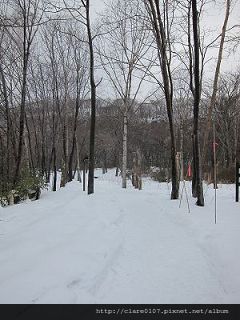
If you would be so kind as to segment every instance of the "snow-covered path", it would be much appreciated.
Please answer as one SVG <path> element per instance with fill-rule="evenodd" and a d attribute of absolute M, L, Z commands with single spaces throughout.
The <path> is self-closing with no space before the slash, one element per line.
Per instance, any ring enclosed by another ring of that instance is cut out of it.
<path fill-rule="evenodd" d="M 167 184 L 161 184 L 148 180 L 144 181 L 144 190 L 140 191 L 134 190 L 131 186 L 126 190 L 120 189 L 120 180 L 114 177 L 112 170 L 109 173 L 96 179 L 96 194 L 88 196 L 81 191 L 81 185 L 75 181 L 56 193 L 46 192 L 40 201 L 30 202 L 0 210 L 0 303 L 239 303 L 240 297 L 240 249 L 240 205 L 234 203 L 234 186 L 224 186 L 218 190 L 219 203 L 218 224 L 214 226 L 213 189 L 206 190 L 206 208 L 197 208 L 191 199 L 191 215 L 187 211 L 186 200 L 179 210 L 179 201 L 170 201 Z"/>

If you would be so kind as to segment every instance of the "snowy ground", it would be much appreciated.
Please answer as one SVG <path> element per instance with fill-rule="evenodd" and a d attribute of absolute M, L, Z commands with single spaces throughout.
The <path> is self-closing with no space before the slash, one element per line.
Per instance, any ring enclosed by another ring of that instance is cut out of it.
<path fill-rule="evenodd" d="M 115 178 L 112 170 L 103 176 L 99 170 L 96 182 L 96 194 L 89 196 L 81 191 L 81 184 L 74 182 L 57 192 L 44 192 L 40 201 L 26 203 L 6 208 L 0 208 L 0 303 L 143 303 L 163 304 L 174 303 L 240 303 L 240 204 L 234 203 L 234 185 L 220 186 L 217 192 L 218 198 L 218 224 L 214 225 L 214 193 L 211 187 L 205 187 L 206 206 L 200 209 L 194 205 L 194 200 L 190 199 L 190 215 L 188 211 L 185 193 L 180 210 L 178 201 L 169 201 L 169 187 L 166 183 L 161 184 L 145 179 L 143 191 L 134 190 L 130 185 L 127 190 L 121 189 L 120 178 Z M 190 196 L 190 185 L 186 186 Z"/>

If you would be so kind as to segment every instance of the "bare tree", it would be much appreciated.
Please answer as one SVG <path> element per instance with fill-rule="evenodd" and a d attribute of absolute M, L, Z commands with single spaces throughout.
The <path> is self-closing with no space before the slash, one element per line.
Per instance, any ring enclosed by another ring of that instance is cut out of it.
<path fill-rule="evenodd" d="M 141 11 L 141 5 L 140 1 L 136 1 L 130 2 L 126 0 L 122 2 L 117 1 L 112 3 L 101 24 L 102 34 L 99 41 L 98 46 L 99 59 L 117 97 L 121 102 L 120 109 L 122 113 L 123 124 L 122 147 L 122 187 L 127 188 L 127 172 L 128 130 L 129 112 L 133 109 L 143 84 L 147 79 L 148 73 L 154 62 L 153 55 L 148 51 L 151 48 L 149 40 L 149 31 L 144 23 L 139 18 Z M 151 94 L 143 99 L 145 101 Z"/>
<path fill-rule="evenodd" d="M 6 31 L 4 25 L 0 27 L 0 75 L 1 91 L 3 98 L 5 110 L 6 118 L 6 122 L 7 130 L 6 134 L 7 138 L 6 137 L 6 142 L 7 158 L 6 156 L 7 167 L 6 178 L 8 182 L 10 178 L 10 176 L 9 178 L 10 168 L 10 145 L 11 125 L 11 121 L 9 105 L 9 97 L 7 84 L 6 77 L 4 70 L 3 59 L 3 52 L 4 50 L 2 44 L 4 39 L 6 35 Z"/>
<path fill-rule="evenodd" d="M 87 39 L 88 46 L 89 52 L 89 71 L 91 94 L 91 112 L 90 133 L 89 156 L 89 163 L 88 186 L 88 194 L 94 193 L 94 178 L 95 156 L 95 137 L 96 115 L 96 93 L 95 70 L 95 66 L 94 47 L 93 43 L 94 39 L 92 32 L 91 20 L 90 11 L 90 0 L 81 0 L 80 5 L 76 5 L 75 1 L 69 6 L 65 0 L 64 1 L 65 7 L 72 17 L 82 24 L 86 27 Z"/>
<path fill-rule="evenodd" d="M 205 160 L 206 156 L 206 150 L 208 142 L 209 134 L 211 126 L 212 120 L 212 114 L 216 99 L 218 87 L 218 82 L 220 75 L 220 71 L 223 54 L 224 49 L 224 45 L 227 28 L 230 12 L 232 0 L 226 0 L 226 4 L 225 17 L 224 22 L 222 28 L 220 44 L 218 54 L 217 63 L 214 77 L 212 93 L 210 103 L 208 108 L 206 124 L 204 132 L 203 152 L 203 160 Z"/>
<path fill-rule="evenodd" d="M 16 185 L 19 178 L 23 153 L 24 139 L 25 117 L 26 98 L 27 92 L 27 80 L 29 60 L 31 49 L 32 44 L 35 36 L 38 29 L 38 26 L 42 18 L 43 13 L 40 0 L 31 1 L 21 0 L 16 0 L 14 8 L 15 8 L 18 15 L 12 27 L 14 34 L 19 37 L 23 37 L 23 43 L 21 48 L 22 56 L 22 75 L 21 98 L 20 108 L 19 131 L 18 152 L 17 156 L 16 169 L 14 179 L 14 185 Z"/>
<path fill-rule="evenodd" d="M 169 123 L 170 132 L 171 140 L 171 158 L 172 180 L 172 186 L 171 199 L 178 199 L 179 193 L 179 182 L 177 178 L 176 150 L 176 143 L 174 126 L 173 111 L 173 84 L 171 70 L 171 51 L 170 32 L 170 28 L 167 11 L 169 4 L 168 2 L 164 3 L 164 13 L 161 13 L 161 10 L 159 0 L 145 0 L 146 6 L 151 21 L 152 27 L 153 32 L 155 37 L 158 50 L 159 63 L 160 63 L 164 94 Z M 163 16 L 166 23 L 163 22 Z"/>
<path fill-rule="evenodd" d="M 76 93 L 75 104 L 74 123 L 73 128 L 71 149 L 69 158 L 68 171 L 68 180 L 72 182 L 73 176 L 73 166 L 74 154 L 76 154 L 78 165 L 77 164 L 78 170 L 80 166 L 79 159 L 79 155 L 77 151 L 78 147 L 77 146 L 77 128 L 79 112 L 81 107 L 82 102 L 86 97 L 88 93 L 88 84 L 89 76 L 87 76 L 87 70 L 88 62 L 86 58 L 86 49 L 84 43 L 84 41 L 80 41 L 74 37 L 72 31 L 72 34 L 70 33 L 71 40 L 73 48 L 73 58 L 76 72 L 75 79 Z"/>

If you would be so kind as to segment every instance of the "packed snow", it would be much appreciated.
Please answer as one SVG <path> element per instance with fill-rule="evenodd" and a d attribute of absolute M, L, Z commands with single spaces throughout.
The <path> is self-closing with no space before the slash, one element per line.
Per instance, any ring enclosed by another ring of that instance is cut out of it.
<path fill-rule="evenodd" d="M 214 191 L 212 185 L 204 187 L 206 205 L 203 209 L 194 205 L 195 200 L 191 196 L 190 183 L 186 183 L 186 190 L 183 194 L 181 205 L 179 200 L 170 201 L 170 184 L 155 182 L 147 178 L 144 179 L 142 192 L 133 188 L 130 181 L 126 190 L 121 188 L 121 178 L 114 175 L 114 170 L 110 170 L 104 176 L 98 169 L 95 181 L 95 194 L 89 196 L 82 191 L 82 185 L 75 181 L 56 192 L 45 191 L 39 201 L 24 203 L 5 208 L 0 208 L 0 303 L 54 303 L 61 304 L 102 303 L 179 304 L 205 303 L 218 304 L 240 302 L 240 204 L 234 202 L 234 185 L 219 185 L 217 192 L 217 225 L 214 221 Z M 190 214 L 187 207 L 186 192 L 190 202 Z"/>

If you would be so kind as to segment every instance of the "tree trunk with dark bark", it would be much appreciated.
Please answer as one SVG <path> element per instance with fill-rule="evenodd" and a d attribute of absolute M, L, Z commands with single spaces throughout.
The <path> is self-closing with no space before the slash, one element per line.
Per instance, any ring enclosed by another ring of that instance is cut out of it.
<path fill-rule="evenodd" d="M 89 164 L 88 185 L 88 194 L 90 194 L 94 193 L 94 178 L 95 156 L 95 138 L 96 106 L 96 88 L 94 70 L 94 57 L 93 40 L 91 32 L 90 13 L 90 11 L 89 0 L 86 0 L 86 17 L 87 25 L 88 41 L 89 45 L 90 61 L 90 74 L 91 96 L 91 115 L 90 136 L 89 158 Z"/>
<path fill-rule="evenodd" d="M 79 88 L 78 90 L 79 84 L 78 78 L 77 80 L 77 93 L 75 109 L 74 124 L 73 130 L 72 145 L 71 151 L 69 156 L 68 175 L 68 180 L 69 182 L 73 180 L 73 165 L 74 153 L 75 153 L 77 148 L 76 143 L 77 125 L 78 116 L 79 112 L 80 105 Z M 77 162 L 78 160 L 78 154 L 76 154 Z"/>
<path fill-rule="evenodd" d="M 194 81 L 195 85 L 194 96 L 194 112 L 193 133 L 193 157 L 194 165 L 193 165 L 195 172 L 195 178 L 196 180 L 193 186 L 193 194 L 196 194 L 197 198 L 196 204 L 199 206 L 204 206 L 203 188 L 202 184 L 201 167 L 201 163 L 200 161 L 201 157 L 200 153 L 199 136 L 199 115 L 200 93 L 200 83 L 199 60 L 199 45 L 198 22 L 197 0 L 192 0 L 192 17 L 193 27 L 194 49 Z"/>
<path fill-rule="evenodd" d="M 5 107 L 6 114 L 7 130 L 7 146 L 6 144 L 7 150 L 7 155 L 6 159 L 7 163 L 7 168 L 6 177 L 7 181 L 9 181 L 10 169 L 10 143 L 11 127 L 10 122 L 11 124 L 10 116 L 9 103 L 8 99 L 7 86 L 5 77 L 4 72 L 0 61 L 0 74 L 2 85 L 3 94 Z"/>
<path fill-rule="evenodd" d="M 178 199 L 179 195 L 179 182 L 177 176 L 176 151 L 176 143 L 174 127 L 173 114 L 173 106 L 172 108 L 173 100 L 173 86 L 171 77 L 170 66 L 168 62 L 167 53 L 167 46 L 166 48 L 167 40 L 166 33 L 164 27 L 160 11 L 159 2 L 158 0 L 148 0 L 147 4 L 151 19 L 158 48 L 159 53 L 159 57 L 163 82 L 164 92 L 169 125 L 171 141 L 171 162 L 172 184 L 171 199 Z"/>
<path fill-rule="evenodd" d="M 18 148 L 17 158 L 16 169 L 14 179 L 14 185 L 18 184 L 18 180 L 20 175 L 21 165 L 23 153 L 24 138 L 25 122 L 25 109 L 26 103 L 27 83 L 27 74 L 28 62 L 29 52 L 28 52 L 26 53 L 25 53 L 23 71 L 23 79 L 21 96 L 20 115 L 19 135 Z"/>

